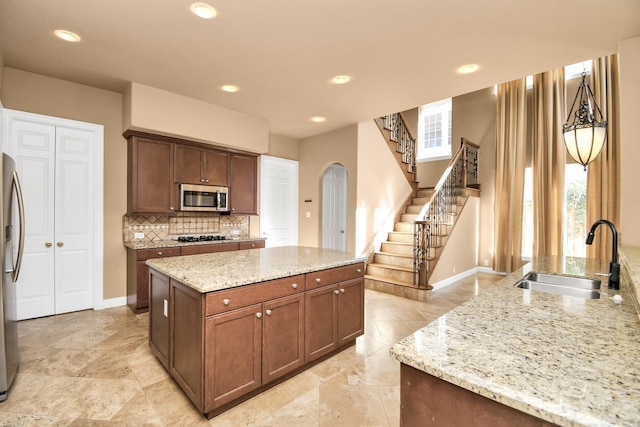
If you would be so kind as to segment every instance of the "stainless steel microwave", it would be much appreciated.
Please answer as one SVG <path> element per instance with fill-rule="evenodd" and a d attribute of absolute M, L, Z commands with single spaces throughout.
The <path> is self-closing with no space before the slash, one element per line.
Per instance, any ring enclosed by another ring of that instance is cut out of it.
<path fill-rule="evenodd" d="M 229 211 L 229 187 L 221 187 L 201 185 L 180 184 L 180 211 L 203 211 L 224 212 Z"/>

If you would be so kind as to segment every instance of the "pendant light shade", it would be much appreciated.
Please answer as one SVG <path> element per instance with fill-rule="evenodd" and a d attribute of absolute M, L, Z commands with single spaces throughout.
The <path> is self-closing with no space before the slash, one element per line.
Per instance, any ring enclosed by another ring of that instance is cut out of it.
<path fill-rule="evenodd" d="M 566 122 L 563 126 L 563 133 L 565 144 L 569 153 L 574 160 L 582 165 L 586 171 L 586 165 L 593 161 L 600 153 L 606 140 L 607 134 L 607 122 L 601 112 L 594 95 L 589 86 L 586 80 L 586 73 L 583 73 L 581 82 L 574 100 Z M 573 123 L 568 122 L 573 115 Z"/>

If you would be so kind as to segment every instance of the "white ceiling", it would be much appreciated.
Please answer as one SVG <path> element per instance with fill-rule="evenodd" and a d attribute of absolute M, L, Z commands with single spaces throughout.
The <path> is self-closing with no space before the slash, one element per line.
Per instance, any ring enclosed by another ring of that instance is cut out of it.
<path fill-rule="evenodd" d="M 422 104 L 488 87 L 497 83 L 615 52 L 619 41 L 640 35 L 640 0 L 207 0 L 219 13 L 215 20 L 202 20 L 189 12 L 190 0 L 0 0 L 0 51 L 5 66 L 120 92 L 132 81 L 173 92 L 267 119 L 271 132 L 302 138 Z M 65 43 L 53 37 L 53 31 L 62 27 L 82 36 L 82 43 Z M 473 75 L 457 75 L 457 67 L 476 62 L 481 69 Z M 329 80 L 340 73 L 354 77 L 351 83 L 342 86 L 330 85 Z M 235 84 L 242 90 L 232 95 L 218 90 L 222 84 Z M 310 123 L 310 116 L 326 116 L 327 122 L 320 124 Z"/>

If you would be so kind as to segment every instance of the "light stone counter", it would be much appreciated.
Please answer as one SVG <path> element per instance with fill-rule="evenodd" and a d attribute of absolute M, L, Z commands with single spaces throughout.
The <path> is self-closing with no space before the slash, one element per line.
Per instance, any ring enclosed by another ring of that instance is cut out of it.
<path fill-rule="evenodd" d="M 202 293 L 206 293 L 259 282 L 297 275 L 320 270 L 363 262 L 367 259 L 350 253 L 336 250 L 306 247 L 288 246 L 283 247 L 256 249 L 154 259 L 146 260 L 149 266 L 174 279 Z"/>
<path fill-rule="evenodd" d="M 175 239 L 160 240 L 154 241 L 136 241 L 124 243 L 124 246 L 131 249 L 152 249 L 176 247 L 188 246 L 205 245 L 217 244 L 234 243 L 254 241 L 264 241 L 264 238 L 254 237 L 241 237 L 243 238 L 208 241 L 186 242 L 180 242 Z"/>
<path fill-rule="evenodd" d="M 570 426 L 640 426 L 640 323 L 630 293 L 632 287 L 626 278 L 621 281 L 621 292 L 607 290 L 606 277 L 595 276 L 595 272 L 608 272 L 608 261 L 547 257 L 531 262 L 474 298 L 393 346 L 390 353 L 397 360 L 421 371 L 508 406 L 556 424 Z M 515 282 L 530 271 L 534 271 L 601 278 L 603 292 L 600 299 L 588 300 L 514 288 Z M 625 299 L 618 305 L 612 300 L 616 292 Z M 640 262 L 640 249 L 636 249 L 633 256 Z"/>

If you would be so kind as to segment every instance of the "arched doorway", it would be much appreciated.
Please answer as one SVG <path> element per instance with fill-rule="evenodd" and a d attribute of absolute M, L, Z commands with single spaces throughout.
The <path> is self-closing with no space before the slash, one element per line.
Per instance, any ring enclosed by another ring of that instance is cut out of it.
<path fill-rule="evenodd" d="M 340 164 L 334 163 L 327 168 L 322 178 L 322 247 L 346 251 L 347 247 L 347 195 L 348 189 L 347 185 L 348 181 L 347 172 L 344 166 Z"/>

